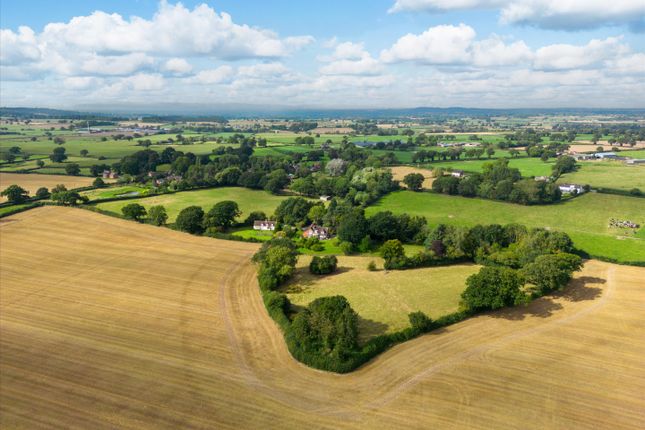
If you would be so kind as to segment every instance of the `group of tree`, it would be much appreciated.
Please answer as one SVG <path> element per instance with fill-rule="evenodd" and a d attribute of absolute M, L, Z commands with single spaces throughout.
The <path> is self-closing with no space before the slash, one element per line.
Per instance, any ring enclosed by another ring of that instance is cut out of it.
<path fill-rule="evenodd" d="M 508 159 L 499 159 L 493 162 L 484 164 L 482 173 L 472 173 L 460 178 L 451 175 L 441 176 L 435 179 L 432 185 L 433 191 L 444 194 L 457 195 L 468 197 L 479 197 L 489 199 L 506 201 L 525 205 L 551 203 L 560 201 L 562 193 L 555 183 L 522 178 L 519 169 L 508 167 Z"/>
<path fill-rule="evenodd" d="M 122 213 L 125 218 L 140 222 L 146 221 L 148 223 L 157 226 L 162 226 L 166 224 L 168 217 L 165 207 L 160 205 L 151 206 L 148 210 L 143 206 L 137 203 L 130 203 L 121 208 Z"/>
<path fill-rule="evenodd" d="M 221 232 L 231 227 L 236 222 L 236 218 L 242 214 L 236 202 L 232 201 L 222 201 L 215 204 L 206 214 L 200 206 L 190 206 L 180 211 L 175 222 L 175 229 L 193 234 L 213 233 Z"/>

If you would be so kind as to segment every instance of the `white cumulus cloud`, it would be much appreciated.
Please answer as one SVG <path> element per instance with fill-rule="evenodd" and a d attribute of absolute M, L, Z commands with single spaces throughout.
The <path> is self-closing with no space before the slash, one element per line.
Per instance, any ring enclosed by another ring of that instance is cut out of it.
<path fill-rule="evenodd" d="M 420 34 L 408 34 L 398 39 L 392 47 L 381 52 L 380 59 L 388 63 L 406 61 L 412 61 L 430 64 L 456 64 L 468 62 L 470 58 L 469 49 L 476 35 L 475 30 L 471 27 L 462 23 L 457 26 L 449 25 L 441 25 L 432 27 Z"/>

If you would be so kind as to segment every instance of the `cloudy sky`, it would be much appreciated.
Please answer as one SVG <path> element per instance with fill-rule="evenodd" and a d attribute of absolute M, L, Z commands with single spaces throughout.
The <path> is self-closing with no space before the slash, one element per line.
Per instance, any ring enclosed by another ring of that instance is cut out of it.
<path fill-rule="evenodd" d="M 88 105 L 144 104 L 153 105 L 162 103 L 284 105 L 318 107 L 410 107 L 419 106 L 514 107 L 645 107 L 645 0 L 424 0 L 298 1 L 224 0 L 175 2 L 146 0 L 108 1 L 68 0 L 61 2 L 22 0 L 2 3 L 0 13 L 0 104 L 4 106 L 41 106 L 67 108 Z"/>

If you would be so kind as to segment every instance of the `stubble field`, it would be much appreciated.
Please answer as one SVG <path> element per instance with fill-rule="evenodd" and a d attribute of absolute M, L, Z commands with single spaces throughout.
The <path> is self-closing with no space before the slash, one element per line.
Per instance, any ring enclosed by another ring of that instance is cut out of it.
<path fill-rule="evenodd" d="M 92 185 L 94 178 L 75 176 L 53 175 L 31 174 L 0 173 L 0 191 L 11 185 L 16 184 L 29 191 L 29 196 L 33 196 L 39 187 L 45 187 L 50 190 L 58 184 L 64 184 L 68 189 L 88 186 Z M 5 201 L 6 197 L 0 197 L 0 202 Z"/>
<path fill-rule="evenodd" d="M 587 428 L 637 429 L 645 420 L 644 307 L 644 269 L 590 261 L 565 292 L 536 301 L 529 306 L 479 316 L 397 346 L 350 375 L 335 375 L 309 369 L 290 358 L 278 329 L 265 312 L 249 260 L 255 245 L 196 237 L 74 209 L 44 207 L 9 217 L 0 222 L 0 428 L 157 428 L 494 428 L 498 429 Z"/>

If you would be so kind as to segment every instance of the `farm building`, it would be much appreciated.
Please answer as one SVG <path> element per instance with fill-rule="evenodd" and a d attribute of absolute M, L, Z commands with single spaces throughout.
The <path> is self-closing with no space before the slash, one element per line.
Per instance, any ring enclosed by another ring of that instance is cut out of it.
<path fill-rule="evenodd" d="M 548 176 L 535 176 L 534 179 L 535 181 L 542 182 L 546 182 L 550 179 L 549 178 Z"/>
<path fill-rule="evenodd" d="M 331 196 L 327 195 L 322 195 L 319 197 L 320 201 L 326 202 L 331 200 Z"/>
<path fill-rule="evenodd" d="M 317 238 L 320 240 L 324 240 L 329 238 L 330 236 L 328 229 L 325 228 L 314 223 L 313 223 L 303 231 L 303 237 L 308 238 Z"/>
<path fill-rule="evenodd" d="M 617 159 L 618 157 L 616 153 L 614 152 L 600 152 L 594 154 L 594 157 L 600 159 Z"/>
<path fill-rule="evenodd" d="M 465 174 L 466 173 L 462 170 L 454 170 L 451 172 L 451 176 L 458 178 L 462 178 Z"/>
<path fill-rule="evenodd" d="M 276 227 L 276 223 L 275 221 L 267 220 L 258 220 L 254 221 L 253 229 L 255 230 L 266 231 L 274 231 Z"/>
<path fill-rule="evenodd" d="M 559 187 L 560 191 L 564 193 L 573 193 L 574 191 L 578 194 L 580 194 L 584 193 L 584 189 L 581 185 L 575 184 L 560 184 Z"/>

